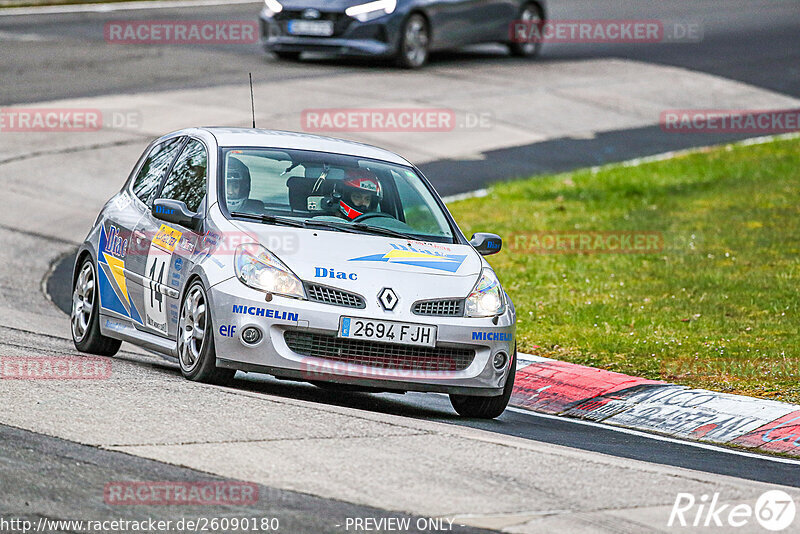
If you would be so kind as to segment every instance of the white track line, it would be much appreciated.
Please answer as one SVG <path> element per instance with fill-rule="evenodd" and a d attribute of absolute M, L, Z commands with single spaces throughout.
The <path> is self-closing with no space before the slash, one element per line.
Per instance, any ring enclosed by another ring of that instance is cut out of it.
<path fill-rule="evenodd" d="M 442 199 L 445 204 L 449 204 L 449 203 L 472 198 L 479 198 L 484 197 L 488 195 L 488 189 L 482 188 L 484 189 L 480 189 L 466 193 L 456 194 L 444 197 Z"/>
<path fill-rule="evenodd" d="M 665 436 L 636 430 L 598 422 L 541 413 L 513 406 L 509 406 L 507 410 L 536 417 L 569 422 L 582 425 L 590 426 L 665 442 L 673 443 L 728 454 L 785 464 L 800 466 L 800 460 L 796 460 L 774 456 L 770 456 L 742 451 L 735 449 L 699 442 L 678 439 Z"/>
<path fill-rule="evenodd" d="M 0 8 L 0 16 L 22 16 L 79 13 L 102 13 L 118 11 L 124 11 L 158 9 L 205 7 L 222 6 L 238 4 L 260 4 L 260 2 L 249 0 L 167 0 L 163 1 L 151 1 L 86 4 L 79 4 L 52 6 L 7 8 Z"/>
<path fill-rule="evenodd" d="M 608 169 L 619 167 L 633 167 L 652 162 L 663 161 L 677 157 L 706 151 L 712 148 L 718 148 L 728 146 L 749 146 L 768 143 L 773 141 L 791 139 L 800 137 L 800 131 L 782 134 L 757 137 L 729 143 L 724 143 L 661 153 L 649 156 L 640 157 L 618 162 L 614 162 L 587 168 L 593 173 Z M 447 204 L 465 199 L 486 197 L 489 193 L 489 189 L 483 188 L 476 190 L 448 196 L 442 198 L 443 202 Z M 583 170 L 586 168 L 577 168 L 573 170 L 554 173 L 540 173 L 543 174 L 561 175 Z"/>

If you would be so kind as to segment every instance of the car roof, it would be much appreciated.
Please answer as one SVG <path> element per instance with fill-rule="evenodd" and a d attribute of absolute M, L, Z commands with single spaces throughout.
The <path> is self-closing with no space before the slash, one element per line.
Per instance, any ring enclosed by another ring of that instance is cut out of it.
<path fill-rule="evenodd" d="M 193 129 L 207 132 L 213 135 L 219 147 L 261 147 L 309 150 L 335 153 L 385 161 L 402 165 L 411 166 L 409 162 L 400 156 L 390 151 L 362 143 L 329 137 L 297 132 L 248 128 L 208 127 Z M 190 134 L 192 130 L 188 130 L 181 133 Z"/>

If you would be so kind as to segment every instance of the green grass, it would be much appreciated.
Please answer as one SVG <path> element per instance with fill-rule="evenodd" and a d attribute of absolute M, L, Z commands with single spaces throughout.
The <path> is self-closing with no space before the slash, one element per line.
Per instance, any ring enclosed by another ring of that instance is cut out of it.
<path fill-rule="evenodd" d="M 517 307 L 519 350 L 614 371 L 716 390 L 800 403 L 800 323 L 798 319 L 800 276 L 800 139 L 791 139 L 750 146 L 727 146 L 633 167 L 614 166 L 497 185 L 485 197 L 456 202 L 449 207 L 466 234 L 487 230 L 505 237 L 503 252 L 489 258 Z M 545 231 L 577 231 L 657 231 L 663 236 L 663 248 L 655 254 L 544 254 L 512 249 L 515 234 Z"/>

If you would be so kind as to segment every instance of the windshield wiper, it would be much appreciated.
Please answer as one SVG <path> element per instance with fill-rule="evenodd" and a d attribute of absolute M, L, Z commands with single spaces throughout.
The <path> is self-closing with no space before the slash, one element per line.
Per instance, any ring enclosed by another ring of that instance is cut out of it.
<path fill-rule="evenodd" d="M 404 239 L 417 239 L 417 238 L 409 234 L 394 230 L 386 228 L 373 226 L 360 223 L 355 223 L 351 225 L 358 229 L 366 232 L 401 238 Z"/>
<path fill-rule="evenodd" d="M 414 236 L 386 228 L 373 226 L 360 223 L 340 223 L 325 221 L 316 221 L 310 219 L 305 222 L 311 224 L 331 228 L 353 233 L 372 234 L 377 234 L 406 239 L 418 239 Z"/>
<path fill-rule="evenodd" d="M 237 217 L 247 218 L 263 222 L 302 228 L 311 226 L 316 227 L 328 228 L 349 233 L 358 233 L 377 234 L 406 239 L 416 239 L 414 236 L 390 229 L 358 223 L 352 224 L 327 221 L 316 221 L 312 219 L 308 219 L 301 221 L 289 218 L 276 216 L 267 214 L 255 214 L 235 211 L 230 214 Z"/>
<path fill-rule="evenodd" d="M 326 228 L 352 233 L 362 233 L 362 232 L 348 224 L 344 223 L 338 223 L 327 221 L 315 221 L 312 219 L 305 219 L 305 226 L 312 226 Z"/>
<path fill-rule="evenodd" d="M 312 219 L 307 219 L 306 222 L 309 225 L 334 229 L 351 233 L 372 234 L 376 234 L 405 239 L 416 239 L 415 236 L 397 231 L 381 227 L 377 227 L 360 223 L 340 223 L 329 221 L 316 221 Z"/>
<path fill-rule="evenodd" d="M 252 219 L 267 223 L 271 223 L 276 224 L 301 228 L 307 226 L 304 222 L 289 218 L 265 214 L 256 214 L 241 212 L 230 212 L 233 216 Z"/>

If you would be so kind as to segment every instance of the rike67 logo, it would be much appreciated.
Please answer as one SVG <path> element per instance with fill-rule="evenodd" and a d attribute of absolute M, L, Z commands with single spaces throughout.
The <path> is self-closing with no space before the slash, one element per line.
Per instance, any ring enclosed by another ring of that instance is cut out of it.
<path fill-rule="evenodd" d="M 715 493 L 711 496 L 705 494 L 697 498 L 691 493 L 678 493 L 667 524 L 668 527 L 690 527 L 694 530 L 704 527 L 722 527 L 726 529 L 743 527 L 757 522 L 761 527 L 769 531 L 783 531 L 793 524 L 796 513 L 796 506 L 792 496 L 781 490 L 771 490 L 762 494 L 757 500 L 754 506 L 744 503 L 733 504 L 729 503 L 720 503 L 720 493 Z"/>

